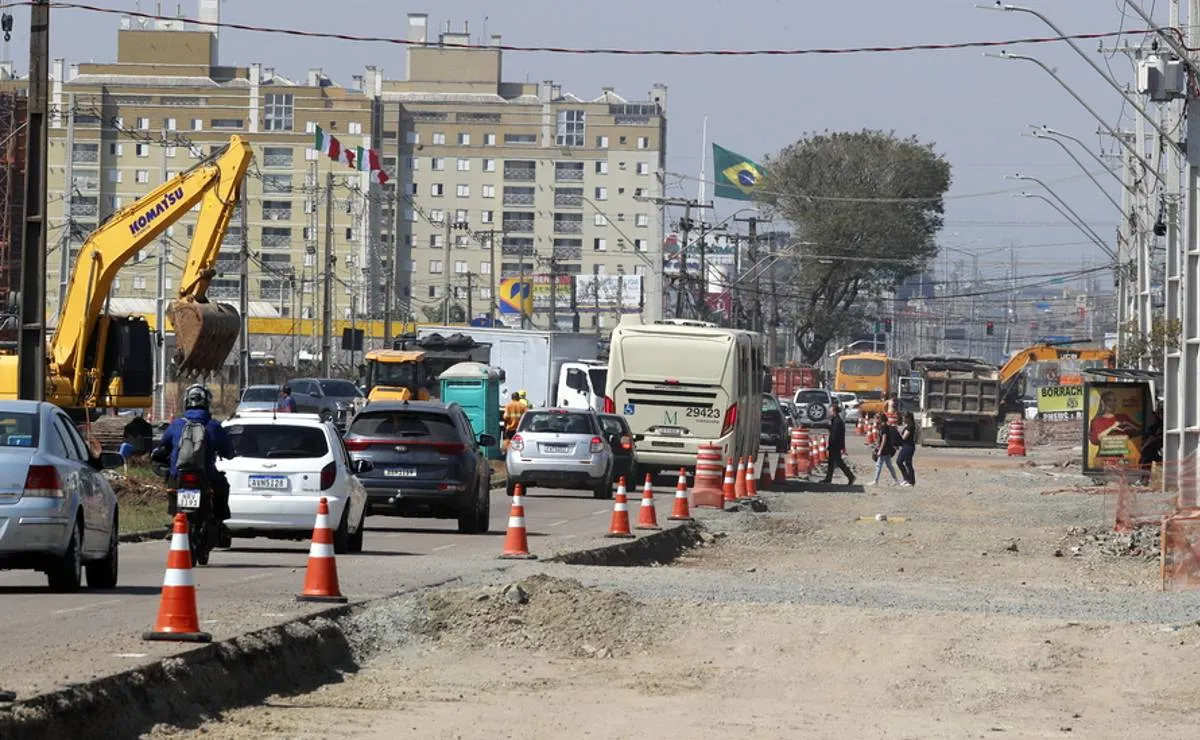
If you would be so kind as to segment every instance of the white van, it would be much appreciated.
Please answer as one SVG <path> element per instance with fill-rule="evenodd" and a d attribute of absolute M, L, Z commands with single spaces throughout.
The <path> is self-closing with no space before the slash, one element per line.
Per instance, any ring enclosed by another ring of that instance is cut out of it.
<path fill-rule="evenodd" d="M 673 472 L 681 468 L 694 468 L 698 446 L 712 443 L 722 448 L 722 458 L 756 455 L 759 447 L 761 410 L 761 385 L 763 374 L 761 337 L 757 333 L 721 328 L 709 323 L 677 320 L 644 324 L 638 316 L 626 316 L 612 334 L 603 411 L 625 415 L 634 435 L 644 435 L 644 440 L 638 443 L 636 481 L 648 473 Z"/>

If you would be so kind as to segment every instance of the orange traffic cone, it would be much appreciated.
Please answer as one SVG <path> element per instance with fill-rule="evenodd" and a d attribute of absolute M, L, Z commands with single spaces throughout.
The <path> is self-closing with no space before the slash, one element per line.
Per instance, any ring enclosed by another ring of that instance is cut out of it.
<path fill-rule="evenodd" d="M 733 462 L 733 458 L 728 458 L 723 481 L 723 502 L 727 505 L 736 501 L 737 497 L 735 488 L 736 482 Z"/>
<path fill-rule="evenodd" d="M 610 538 L 633 538 L 634 536 L 630 529 L 630 523 L 627 504 L 625 476 L 621 476 L 618 483 L 610 525 L 610 531 L 604 536 Z"/>
<path fill-rule="evenodd" d="M 1010 424 L 1007 448 L 1007 456 L 1027 456 L 1027 451 L 1024 439 L 1025 427 L 1024 421 L 1018 418 L 1013 420 Z"/>
<path fill-rule="evenodd" d="M 772 481 L 770 458 L 770 452 L 763 453 L 761 468 L 759 470 L 759 476 L 757 484 L 760 489 L 765 489 L 769 488 Z"/>
<path fill-rule="evenodd" d="M 327 498 L 322 497 L 319 501 L 303 590 L 297 597 L 298 601 L 344 603 L 349 600 L 340 593 L 333 542 L 333 533 L 329 523 L 329 510 Z"/>
<path fill-rule="evenodd" d="M 736 473 L 735 482 L 735 499 L 738 500 L 745 498 L 746 475 L 746 459 L 743 457 L 739 457 Z"/>
<path fill-rule="evenodd" d="M 755 460 L 751 458 L 747 463 L 747 468 L 745 488 L 745 498 L 757 498 L 758 482 L 755 467 Z"/>
<path fill-rule="evenodd" d="M 785 485 L 788 478 L 785 467 L 785 460 L 787 453 L 778 455 L 774 479 L 774 485 Z"/>
<path fill-rule="evenodd" d="M 211 642 L 211 634 L 200 631 L 192 571 L 187 516 L 179 512 L 174 519 L 158 615 L 152 630 L 142 634 L 144 640 L 162 641 Z"/>
<path fill-rule="evenodd" d="M 504 549 L 499 558 L 506 559 L 536 559 L 535 555 L 529 553 L 523 499 L 523 488 L 521 484 L 517 484 L 514 489 L 511 504 Z"/>
<path fill-rule="evenodd" d="M 690 521 L 693 519 L 690 514 L 686 474 L 685 469 L 680 468 L 672 514 L 669 516 L 669 520 L 676 521 Z"/>
<path fill-rule="evenodd" d="M 638 530 L 660 530 L 661 528 L 657 522 L 656 512 L 651 474 L 647 473 L 645 480 L 637 527 Z"/>

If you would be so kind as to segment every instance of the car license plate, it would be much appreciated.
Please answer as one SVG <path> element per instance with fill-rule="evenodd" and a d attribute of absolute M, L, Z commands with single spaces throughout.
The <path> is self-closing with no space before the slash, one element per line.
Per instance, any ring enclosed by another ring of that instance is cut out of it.
<path fill-rule="evenodd" d="M 550 444 L 542 444 L 541 447 L 542 452 L 549 454 L 566 454 L 572 451 L 572 445 Z"/>
<path fill-rule="evenodd" d="M 416 469 L 406 468 L 389 468 L 384 471 L 384 475 L 388 477 L 415 478 L 417 474 Z"/>
<path fill-rule="evenodd" d="M 249 487 L 255 489 L 284 489 L 288 488 L 288 480 L 287 476 L 266 475 L 251 475 L 249 478 Z"/>
<path fill-rule="evenodd" d="M 679 427 L 659 427 L 656 431 L 662 436 L 682 436 L 683 432 L 683 429 Z"/>
<path fill-rule="evenodd" d="M 177 508 L 181 509 L 190 510 L 198 509 L 201 504 L 201 491 L 197 490 L 178 490 L 176 498 Z"/>

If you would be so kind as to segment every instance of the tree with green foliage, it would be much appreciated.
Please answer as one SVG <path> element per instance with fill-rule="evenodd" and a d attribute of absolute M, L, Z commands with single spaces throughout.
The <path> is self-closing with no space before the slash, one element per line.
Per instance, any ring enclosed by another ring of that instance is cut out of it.
<path fill-rule="evenodd" d="M 1141 334 L 1136 318 L 1122 325 L 1123 339 L 1117 350 L 1119 366 L 1130 368 L 1146 366 L 1158 369 L 1163 367 L 1166 350 L 1179 350 L 1183 323 L 1178 318 L 1168 321 L 1162 311 L 1156 311 L 1151 321 L 1151 329 L 1149 335 Z"/>
<path fill-rule="evenodd" d="M 793 284 L 780 287 L 780 299 L 793 303 L 796 320 L 796 342 L 805 362 L 816 363 L 834 338 L 853 336 L 870 323 L 875 302 L 906 278 L 917 273 L 938 255 L 934 237 L 943 225 L 944 197 L 951 183 L 950 164 L 928 144 L 879 131 L 864 131 L 808 134 L 766 161 L 769 179 L 763 198 L 782 218 L 793 224 L 796 241 L 812 243 L 796 247 L 799 269 Z"/>

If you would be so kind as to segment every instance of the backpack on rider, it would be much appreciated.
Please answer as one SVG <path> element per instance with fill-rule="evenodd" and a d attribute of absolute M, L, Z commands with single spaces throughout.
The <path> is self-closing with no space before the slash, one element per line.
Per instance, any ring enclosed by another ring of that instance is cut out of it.
<path fill-rule="evenodd" d="M 188 419 L 181 428 L 176 459 L 176 469 L 200 472 L 206 471 L 208 457 L 207 452 L 208 441 L 206 423 Z M 185 405 L 189 408 L 208 408 L 211 401 L 211 392 L 203 386 L 193 385 L 185 393 Z"/>

